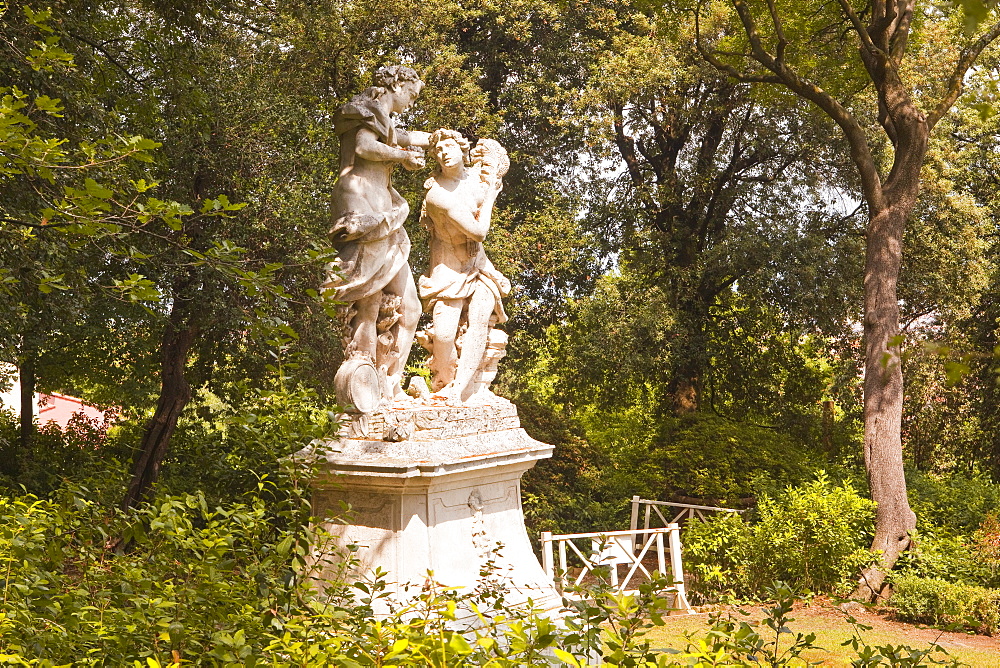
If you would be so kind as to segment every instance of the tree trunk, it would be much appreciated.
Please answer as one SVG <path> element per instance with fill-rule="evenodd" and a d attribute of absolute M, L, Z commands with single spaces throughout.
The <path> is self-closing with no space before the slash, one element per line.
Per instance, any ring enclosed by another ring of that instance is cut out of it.
<path fill-rule="evenodd" d="M 674 416 L 680 416 L 698 412 L 703 406 L 703 391 L 705 379 L 709 371 L 709 356 L 708 349 L 710 320 L 709 313 L 716 296 L 696 284 L 692 285 L 692 278 L 702 281 L 702 277 L 686 266 L 680 266 L 687 275 L 685 280 L 677 280 L 672 287 L 674 299 L 673 307 L 676 311 L 676 330 L 680 336 L 670 351 L 674 361 L 667 387 Z M 680 264 L 675 257 L 673 262 Z"/>
<path fill-rule="evenodd" d="M 824 451 L 828 456 L 832 457 L 837 454 L 834 450 L 833 437 L 833 431 L 835 419 L 835 403 L 831 400 L 824 400 L 822 403 L 822 442 Z"/>
<path fill-rule="evenodd" d="M 910 533 L 916 528 L 916 518 L 908 503 L 901 438 L 903 401 L 903 382 L 900 356 L 899 309 L 897 286 L 902 257 L 902 240 L 906 221 L 915 206 L 919 185 L 919 176 L 927 135 L 915 132 L 917 143 L 907 150 L 897 146 L 897 160 L 885 191 L 886 208 L 871 211 L 867 234 L 864 281 L 865 303 L 864 330 L 865 360 L 864 395 L 864 457 L 872 499 L 877 503 L 873 550 L 881 553 L 876 564 L 862 571 L 854 597 L 874 600 L 881 592 L 885 577 L 899 556 L 910 545 Z"/>
<path fill-rule="evenodd" d="M 18 437 L 16 441 L 0 440 L 0 469 L 0 473 L 10 476 L 15 477 L 20 473 L 20 462 L 22 454 L 31 443 L 31 438 L 34 424 L 33 403 L 33 364 L 24 364 L 18 368 L 20 388 L 18 399 L 20 407 L 20 420 Z M 30 394 L 27 395 L 27 406 L 25 406 L 25 388 L 27 384 L 25 378 L 30 375 L 32 377 Z M 25 415 L 30 416 L 25 424 Z"/>
<path fill-rule="evenodd" d="M 197 326 L 190 324 L 182 314 L 176 301 L 161 342 L 161 391 L 156 410 L 148 423 L 137 455 L 133 463 L 131 483 L 121 505 L 125 509 L 134 507 L 146 500 L 158 476 L 161 464 L 180 415 L 191 398 L 191 388 L 184 374 L 189 350 L 199 330 Z"/>
<path fill-rule="evenodd" d="M 19 452 L 24 453 L 28 452 L 32 444 L 35 429 L 34 398 L 37 381 L 35 367 L 35 356 L 29 353 L 24 359 L 19 368 L 20 396 L 20 415 Z"/>
<path fill-rule="evenodd" d="M 857 14 L 849 1 L 840 2 L 843 16 L 857 35 L 860 56 L 877 95 L 877 120 L 893 148 L 893 166 L 884 184 L 869 142 L 871 125 L 865 126 L 848 107 L 822 87 L 802 75 L 784 58 L 787 45 L 783 16 L 774 3 L 768 3 L 769 13 L 755 13 L 746 0 L 731 0 L 749 42 L 749 57 L 768 72 L 742 72 L 705 45 L 696 23 L 697 49 L 713 66 L 740 81 L 779 84 L 821 108 L 841 129 L 850 146 L 851 158 L 857 168 L 869 215 L 864 276 L 865 310 L 864 452 L 872 498 L 878 504 L 873 549 L 881 552 L 878 565 L 864 571 L 854 596 L 875 597 L 882 588 L 886 572 L 909 545 L 909 534 L 915 527 L 915 516 L 908 504 L 903 466 L 901 438 L 903 391 L 899 352 L 899 310 L 897 292 L 904 226 L 915 205 L 930 131 L 959 98 L 966 75 L 983 50 L 1000 37 L 1000 21 L 962 49 L 940 100 L 922 98 L 923 112 L 914 102 L 914 89 L 900 77 L 916 6 L 914 0 L 875 0 L 866 4 L 866 16 Z M 773 53 L 757 24 L 758 16 L 766 16 L 776 38 Z"/>

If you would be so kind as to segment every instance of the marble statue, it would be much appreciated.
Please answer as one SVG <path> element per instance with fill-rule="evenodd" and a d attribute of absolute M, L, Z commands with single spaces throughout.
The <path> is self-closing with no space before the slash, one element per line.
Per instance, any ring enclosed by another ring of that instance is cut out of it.
<path fill-rule="evenodd" d="M 426 310 L 432 314 L 432 324 L 417 338 L 431 353 L 430 365 L 433 396 L 455 406 L 490 400 L 489 384 L 496 375 L 496 364 L 505 353 L 507 334 L 493 327 L 508 320 L 501 300 L 512 290 L 509 280 L 496 270 L 484 251 L 483 242 L 489 230 L 493 208 L 509 165 L 506 150 L 494 140 L 482 138 L 470 152 L 470 142 L 456 130 L 440 129 L 429 137 L 429 148 L 438 166 L 425 184 L 427 191 L 421 212 L 421 220 L 430 232 L 430 272 L 419 279 L 419 293 Z"/>
<path fill-rule="evenodd" d="M 397 164 L 410 171 L 424 168 L 423 148 L 428 145 L 429 133 L 397 129 L 392 116 L 408 109 L 424 87 L 415 70 L 403 66 L 382 67 L 375 75 L 375 84 L 341 107 L 333 120 L 341 145 L 339 178 L 333 189 L 331 240 L 340 255 L 323 288 L 343 303 L 345 359 L 335 378 L 338 402 L 354 405 L 361 413 L 369 413 L 388 403 L 407 399 L 400 384 L 422 309 L 409 265 L 410 240 L 403 226 L 410 210 L 406 201 L 391 185 L 391 172 Z"/>
<path fill-rule="evenodd" d="M 343 303 L 346 360 L 336 374 L 337 401 L 357 408 L 345 415 L 336 438 L 313 441 L 295 457 L 311 464 L 312 514 L 336 547 L 351 551 L 350 573 L 359 579 L 386 572 L 386 591 L 371 603 L 376 617 L 388 614 L 394 607 L 411 605 L 430 574 L 445 587 L 470 590 L 482 585 L 484 568 L 492 570 L 508 604 L 557 611 L 562 597 L 534 554 L 521 511 L 520 478 L 539 460 L 552 456 L 552 447 L 531 438 L 520 425 L 516 405 L 488 391 L 499 360 L 504 356 L 508 335 L 494 326 L 507 320 L 502 300 L 511 290 L 510 282 L 496 270 L 482 248 L 509 163 L 506 152 L 495 140 L 481 139 L 474 149 L 458 131 L 440 129 L 432 135 L 395 129 L 391 116 L 411 105 L 423 86 L 412 69 L 398 67 L 379 70 L 375 85 L 343 106 L 334 121 L 341 140 L 341 174 L 334 191 L 332 240 L 339 252 L 338 266 L 324 287 Z M 430 232 L 430 266 L 416 287 L 409 264 L 410 241 L 403 227 L 408 211 L 406 201 L 392 187 L 389 174 L 397 163 L 410 170 L 423 167 L 423 153 L 412 148 L 430 148 L 436 163 L 419 216 Z M 419 375 L 411 379 L 410 388 L 421 400 L 400 399 L 400 381 L 421 313 L 421 299 L 433 320 L 417 339 L 431 352 L 432 393 Z M 345 565 L 322 548 L 326 541 L 317 541 L 309 560 L 325 578 L 343 579 Z"/>

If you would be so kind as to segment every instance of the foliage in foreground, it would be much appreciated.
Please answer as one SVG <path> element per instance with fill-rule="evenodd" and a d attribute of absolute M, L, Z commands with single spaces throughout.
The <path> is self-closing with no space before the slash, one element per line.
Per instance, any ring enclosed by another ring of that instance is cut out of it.
<path fill-rule="evenodd" d="M 428 583 L 409 605 L 388 606 L 392 613 L 376 620 L 373 610 L 387 608 L 385 580 L 346 584 L 350 555 L 325 551 L 321 538 L 309 531 L 293 476 L 262 480 L 244 499 L 210 505 L 202 493 L 161 495 L 156 502 L 125 513 L 100 504 L 87 489 L 69 485 L 46 500 L 28 495 L 0 497 L 0 565 L 6 585 L 0 617 L 0 660 L 6 665 L 37 666 L 171 665 L 282 666 L 488 665 L 492 666 L 605 665 L 632 666 L 802 666 L 801 653 L 812 646 L 808 635 L 789 635 L 792 589 L 778 586 L 767 594 L 778 602 L 761 626 L 719 617 L 702 638 L 692 638 L 686 649 L 667 653 L 652 649 L 645 633 L 663 620 L 669 583 L 660 577 L 631 596 L 616 595 L 606 583 L 594 586 L 585 600 L 570 602 L 560 623 L 505 603 L 506 590 L 485 571 L 481 588 L 461 593 Z M 308 554 L 327 554 L 343 575 L 318 594 L 308 576 L 319 564 L 306 558 Z M 858 644 L 859 657 L 869 652 L 866 665 L 927 665 L 889 660 L 890 653 Z"/>
<path fill-rule="evenodd" d="M 50 501 L 29 496 L 0 499 L 0 562 L 7 585 L 0 617 L 0 661 L 7 665 L 38 666 L 177 665 L 181 662 L 220 666 L 547 665 L 584 665 L 600 656 L 610 666 L 668 665 L 654 654 L 642 634 L 662 616 L 668 598 L 660 594 L 670 584 L 661 578 L 643 586 L 635 596 L 615 595 L 609 586 L 597 586 L 586 601 L 573 602 L 558 626 L 546 617 L 504 604 L 505 588 L 484 572 L 483 586 L 465 594 L 428 583 L 409 604 L 394 606 L 388 602 L 385 579 L 351 585 L 328 581 L 321 595 L 309 580 L 310 569 L 334 562 L 346 571 L 352 562 L 348 555 L 331 553 L 329 559 L 307 561 L 306 554 L 324 554 L 321 544 L 313 543 L 292 502 L 266 504 L 270 483 L 265 481 L 246 501 L 210 507 L 201 494 L 161 496 L 158 501 L 127 512 L 112 511 L 89 499 L 86 489 L 69 487 Z M 389 607 L 391 614 L 376 620 L 372 610 Z"/>

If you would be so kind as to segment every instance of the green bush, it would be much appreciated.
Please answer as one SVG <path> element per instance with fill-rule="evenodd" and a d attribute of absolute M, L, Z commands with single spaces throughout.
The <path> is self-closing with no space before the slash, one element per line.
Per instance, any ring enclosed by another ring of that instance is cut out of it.
<path fill-rule="evenodd" d="M 71 420 L 65 429 L 60 429 L 55 423 L 49 422 L 38 427 L 28 449 L 15 448 L 18 473 L 16 478 L 0 474 L 0 490 L 16 495 L 24 491 L 45 498 L 61 488 L 68 479 L 93 488 L 120 487 L 125 477 L 125 466 L 120 462 L 131 454 L 123 447 L 119 435 L 121 429 L 78 415 Z M 19 439 L 19 422 L 12 413 L 0 409 L 0 452 Z"/>
<path fill-rule="evenodd" d="M 225 659 L 227 638 L 260 637 L 264 631 L 278 629 L 302 602 L 294 571 L 304 565 L 307 535 L 301 522 L 278 521 L 290 506 L 273 507 L 259 495 L 241 502 L 209 507 L 203 494 L 163 497 L 130 513 L 117 512 L 93 502 L 87 489 L 68 488 L 52 500 L 0 497 L 0 564 L 8 581 L 0 630 L 0 653 L 18 654 L 58 665 L 121 665 L 148 657 L 168 662 L 172 655 Z"/>
<path fill-rule="evenodd" d="M 951 583 L 960 583 L 984 586 L 994 586 L 997 582 L 996 572 L 972 540 L 966 537 L 942 533 L 937 535 L 919 535 L 915 537 L 914 546 L 902 555 L 896 567 L 899 572 L 923 578 L 937 579 Z"/>
<path fill-rule="evenodd" d="M 767 589 L 766 598 L 773 603 L 763 608 L 764 618 L 759 622 L 747 620 L 745 610 L 738 617 L 732 613 L 716 612 L 710 619 L 712 626 L 702 637 L 691 637 L 685 650 L 667 650 L 668 654 L 680 655 L 682 661 L 657 663 L 656 666 L 683 666 L 701 668 L 724 666 L 743 668 L 767 666 L 774 668 L 787 668 L 820 665 L 828 662 L 808 662 L 803 655 L 806 651 L 822 649 L 815 644 L 815 633 L 794 633 L 789 626 L 796 620 L 790 616 L 794 606 L 794 592 L 786 583 L 777 582 Z M 856 657 L 850 664 L 856 667 L 874 668 L 881 666 L 896 668 L 922 668 L 932 665 L 944 665 L 956 668 L 962 664 L 948 655 L 947 651 L 935 643 L 923 649 L 891 644 L 871 646 L 862 639 L 862 632 L 872 629 L 849 617 L 854 629 L 853 637 L 841 644 L 853 648 Z"/>
<path fill-rule="evenodd" d="M 714 600 L 725 594 L 744 599 L 758 599 L 771 582 L 781 580 L 798 589 L 816 592 L 840 592 L 850 586 L 850 579 L 863 566 L 871 562 L 872 556 L 868 548 L 873 531 L 874 503 L 861 497 L 850 486 L 834 486 L 824 474 L 813 482 L 788 489 L 774 498 L 764 496 L 752 517 L 748 518 L 730 514 L 717 516 L 704 523 L 688 525 L 683 538 L 685 566 L 697 576 L 692 592 L 704 599 Z"/>
<path fill-rule="evenodd" d="M 917 535 L 910 550 L 903 554 L 897 564 L 897 570 L 905 574 L 957 583 L 996 588 L 1000 586 L 1000 517 L 994 512 L 988 512 L 978 528 L 967 535 L 955 535 L 946 528 L 932 533 Z"/>
<path fill-rule="evenodd" d="M 627 522 L 629 510 L 627 500 L 609 492 L 603 476 L 610 465 L 609 457 L 596 446 L 584 439 L 573 425 L 555 411 L 530 400 L 525 400 L 517 406 L 522 425 L 530 436 L 555 447 L 552 457 L 539 462 L 523 476 L 521 482 L 522 504 L 528 533 L 534 540 L 542 530 L 557 533 L 587 532 L 596 528 L 608 529 L 622 526 L 621 522 Z"/>
<path fill-rule="evenodd" d="M 940 625 L 960 625 L 978 632 L 996 635 L 1000 628 L 1000 590 L 964 584 L 951 583 L 939 578 L 926 578 L 915 575 L 900 574 L 893 576 L 893 594 L 890 601 L 900 618 L 907 621 Z"/>
<path fill-rule="evenodd" d="M 577 601 L 558 627 L 547 618 L 505 606 L 506 589 L 487 574 L 482 587 L 463 594 L 427 583 L 412 604 L 376 620 L 370 603 L 385 593 L 384 579 L 353 585 L 328 581 L 321 595 L 312 584 L 309 532 L 304 521 L 290 523 L 291 531 L 277 529 L 280 513 L 258 495 L 227 506 L 209 507 L 203 495 L 163 497 L 130 513 L 113 512 L 89 500 L 87 489 L 67 490 L 54 500 L 0 497 L 0 566 L 7 586 L 0 609 L 0 664 L 49 668 L 56 666 L 174 666 L 180 664 L 219 666 L 325 666 L 435 665 L 548 666 L 553 652 L 572 666 L 600 654 L 608 665 L 643 665 L 654 659 L 644 631 L 666 611 L 665 579 L 643 584 L 636 595 L 617 595 L 605 584 L 589 591 L 589 600 Z M 346 574 L 352 561 L 344 554 L 331 555 Z"/>
<path fill-rule="evenodd" d="M 943 528 L 957 534 L 969 535 L 981 525 L 990 511 L 1000 508 L 1000 485 L 981 475 L 967 476 L 957 474 L 945 477 L 912 470 L 907 472 L 907 486 L 911 507 L 917 515 L 919 530 L 927 532 L 939 531 Z"/>

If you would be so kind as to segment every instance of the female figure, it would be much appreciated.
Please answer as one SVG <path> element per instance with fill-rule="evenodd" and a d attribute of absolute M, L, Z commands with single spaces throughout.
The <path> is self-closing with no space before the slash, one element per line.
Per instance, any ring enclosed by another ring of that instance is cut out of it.
<path fill-rule="evenodd" d="M 431 351 L 432 390 L 452 404 L 464 404 L 479 388 L 477 374 L 484 365 L 488 343 L 502 350 L 506 335 L 490 337 L 493 325 L 508 320 L 501 301 L 512 289 L 509 280 L 497 271 L 484 252 L 483 242 L 489 230 L 493 207 L 509 164 L 506 152 L 495 140 L 482 139 L 471 152 L 473 167 L 467 169 L 466 160 L 470 153 L 468 141 L 457 131 L 442 129 L 430 135 L 429 150 L 439 166 L 425 184 L 427 190 L 420 219 L 430 232 L 430 273 L 419 279 L 419 293 L 427 311 L 433 314 L 432 331 L 427 333 L 427 345 Z"/>

